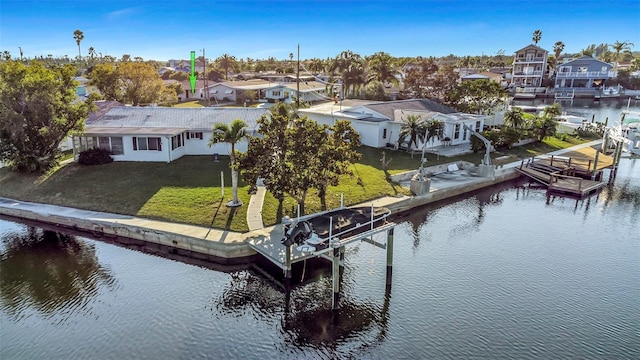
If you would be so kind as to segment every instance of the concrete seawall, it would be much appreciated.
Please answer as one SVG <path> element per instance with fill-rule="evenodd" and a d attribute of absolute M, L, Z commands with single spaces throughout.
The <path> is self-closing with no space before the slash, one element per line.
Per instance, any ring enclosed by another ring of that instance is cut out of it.
<path fill-rule="evenodd" d="M 130 216 L 82 210 L 54 205 L 32 203 L 4 198 L 0 198 L 0 215 L 21 219 L 25 219 L 83 232 L 94 238 L 119 238 L 132 239 L 171 248 L 183 255 L 223 263 L 234 263 L 257 254 L 247 243 L 248 239 L 268 233 L 269 228 L 245 233 L 240 233 L 183 224 L 179 224 L 134 217 Z M 374 205 L 387 207 L 394 213 L 400 213 L 425 204 L 464 194 L 489 186 L 518 178 L 520 174 L 512 168 L 497 169 L 493 178 L 476 178 L 472 181 L 439 189 L 418 197 L 385 197 L 372 201 Z"/>

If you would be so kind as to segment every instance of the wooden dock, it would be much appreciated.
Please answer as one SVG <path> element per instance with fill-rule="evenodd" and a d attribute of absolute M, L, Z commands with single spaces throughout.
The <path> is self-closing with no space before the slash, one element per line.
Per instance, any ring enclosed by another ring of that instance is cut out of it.
<path fill-rule="evenodd" d="M 601 154 L 602 162 L 599 158 L 597 163 L 593 160 L 582 157 L 559 157 L 555 156 L 534 158 L 522 161 L 520 167 L 516 168 L 520 173 L 547 186 L 550 192 L 560 193 L 580 197 L 584 197 L 603 188 L 605 184 L 602 180 L 602 170 L 611 166 L 612 160 L 607 156 Z"/>

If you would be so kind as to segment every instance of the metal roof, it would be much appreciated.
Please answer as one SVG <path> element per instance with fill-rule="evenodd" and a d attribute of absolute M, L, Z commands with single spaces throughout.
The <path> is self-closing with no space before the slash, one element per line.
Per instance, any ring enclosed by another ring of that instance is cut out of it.
<path fill-rule="evenodd" d="M 138 107 L 122 106 L 113 108 L 101 116 L 94 119 L 88 119 L 86 123 L 86 133 L 90 133 L 93 128 L 126 128 L 131 130 L 137 128 L 147 128 L 180 129 L 198 131 L 210 131 L 215 123 L 225 123 L 229 124 L 236 119 L 240 119 L 244 121 L 249 129 L 257 129 L 257 120 L 269 111 L 267 109 L 259 108 L 215 108 L 211 107 L 201 108 L 179 108 L 157 107 Z"/>

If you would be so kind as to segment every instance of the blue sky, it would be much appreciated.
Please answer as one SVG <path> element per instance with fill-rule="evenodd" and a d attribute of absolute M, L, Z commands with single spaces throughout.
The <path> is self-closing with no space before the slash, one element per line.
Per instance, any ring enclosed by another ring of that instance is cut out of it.
<path fill-rule="evenodd" d="M 78 49 L 72 35 L 75 29 L 83 30 L 85 38 L 81 43 L 82 56 L 87 56 L 87 49 L 92 46 L 98 52 L 120 58 L 124 54 L 157 60 L 188 59 L 190 51 L 206 50 L 207 58 L 215 58 L 225 53 L 238 57 L 289 59 L 289 53 L 295 53 L 299 43 L 301 59 L 334 57 L 345 49 L 366 56 L 382 50 L 394 56 L 492 55 L 503 49 L 508 55 L 532 42 L 532 32 L 537 29 L 542 30 L 542 38 L 538 45 L 551 51 L 555 41 L 564 41 L 567 52 L 578 52 L 590 44 L 613 43 L 617 40 L 635 42 L 635 50 L 640 50 L 640 0 L 556 1 L 547 0 L 475 1 L 344 0 L 340 1 L 248 1 L 244 0 L 162 1 L 45 0 L 35 1 L 0 0 L 0 51 L 8 50 L 17 58 L 21 46 L 25 56 L 77 56 Z"/>

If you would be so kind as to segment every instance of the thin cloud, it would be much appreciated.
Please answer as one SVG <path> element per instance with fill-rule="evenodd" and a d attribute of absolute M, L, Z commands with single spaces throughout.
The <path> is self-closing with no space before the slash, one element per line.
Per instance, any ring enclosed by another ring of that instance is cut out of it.
<path fill-rule="evenodd" d="M 133 7 L 131 8 L 127 8 L 113 11 L 109 12 L 105 15 L 108 20 L 118 20 L 133 14 L 137 12 L 137 8 Z"/>

